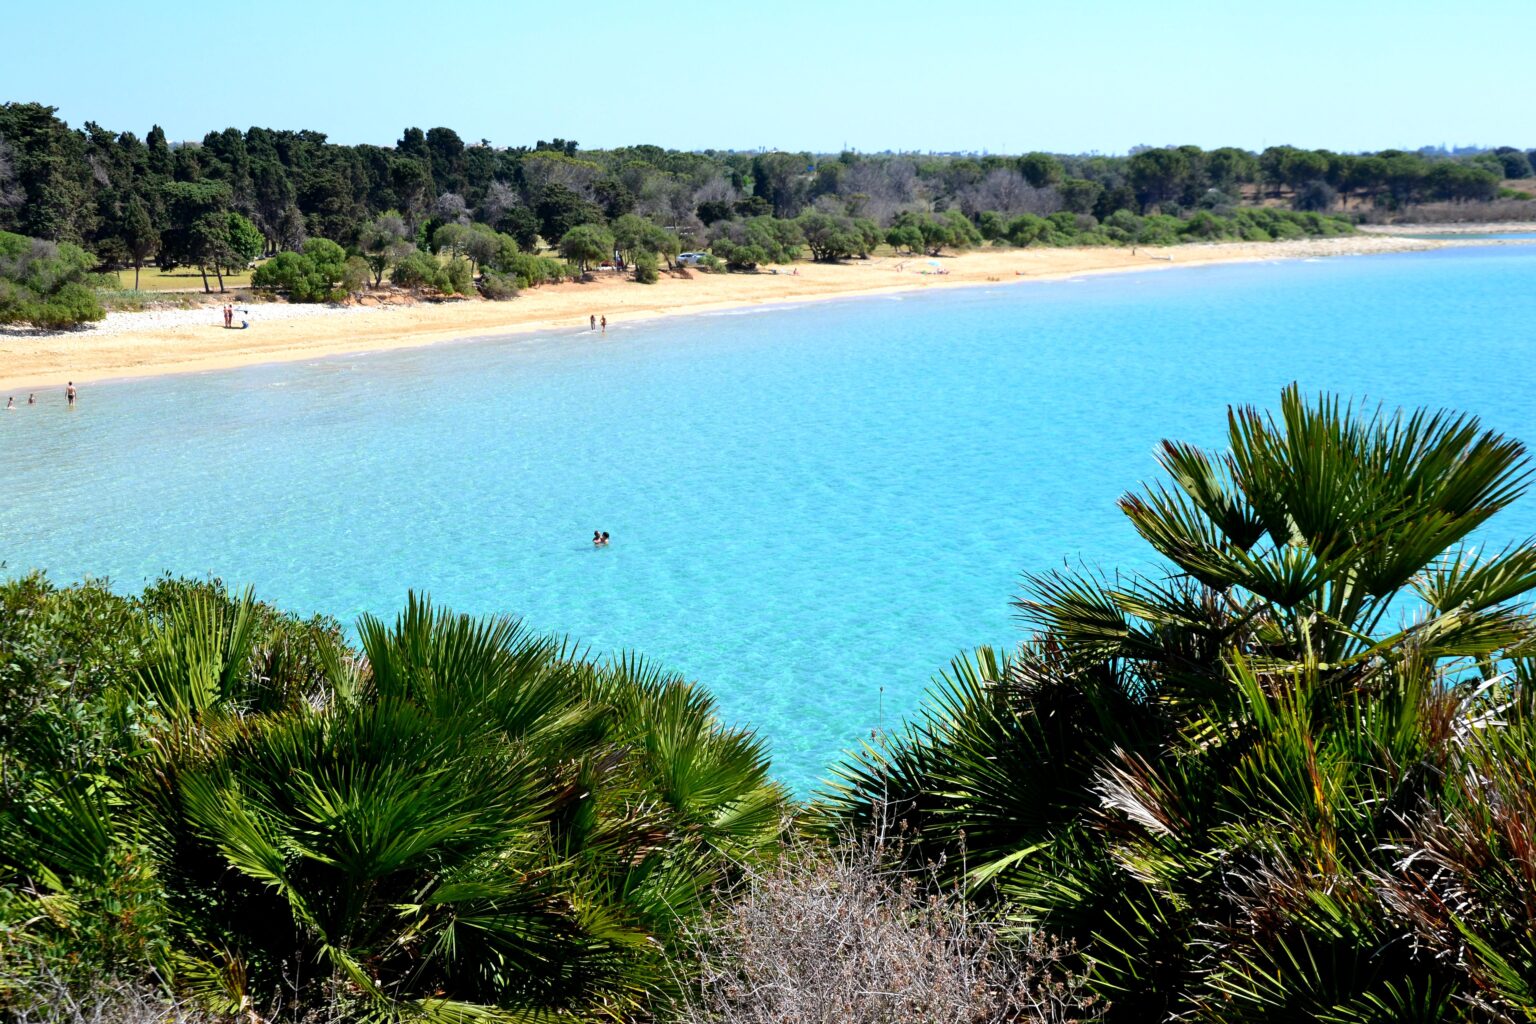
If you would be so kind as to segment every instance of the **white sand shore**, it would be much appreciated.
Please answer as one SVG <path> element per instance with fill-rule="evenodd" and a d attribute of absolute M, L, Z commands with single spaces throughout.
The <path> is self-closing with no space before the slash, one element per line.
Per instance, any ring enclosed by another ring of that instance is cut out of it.
<path fill-rule="evenodd" d="M 800 302 L 832 297 L 1224 263 L 1412 251 L 1468 243 L 1372 235 L 1271 243 L 1219 243 L 1156 249 L 988 249 L 938 260 L 883 258 L 834 265 L 806 264 L 753 274 L 707 274 L 694 270 L 647 287 L 616 277 L 530 289 L 508 303 L 468 300 L 400 306 L 321 307 L 272 303 L 250 304 L 250 330 L 224 330 L 217 308 L 118 313 L 84 330 L 50 333 L 0 332 L 0 392 L 15 392 L 109 379 L 207 370 L 518 332 L 585 329 L 590 314 L 618 322 L 769 303 Z"/>

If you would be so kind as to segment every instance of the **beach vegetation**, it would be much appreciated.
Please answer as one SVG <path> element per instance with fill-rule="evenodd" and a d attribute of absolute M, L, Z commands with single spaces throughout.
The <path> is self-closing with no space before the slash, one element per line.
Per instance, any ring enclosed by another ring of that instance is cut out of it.
<path fill-rule="evenodd" d="M 659 259 L 665 259 L 669 267 L 682 250 L 681 240 L 677 235 L 642 217 L 634 214 L 624 214 L 614 220 L 611 227 L 616 249 L 624 260 L 632 263 L 637 261 L 642 254 L 648 254 Z"/>
<path fill-rule="evenodd" d="M 467 289 L 472 285 L 469 265 L 466 261 L 458 259 L 441 260 L 430 253 L 417 250 L 399 260 L 391 270 L 391 281 L 395 286 L 417 292 L 434 293 L 445 296 L 460 294 L 460 283 Z M 456 272 L 454 268 L 462 268 L 462 272 Z"/>
<path fill-rule="evenodd" d="M 1533 894 L 1524 825 L 1536 778 L 1536 702 L 1532 698 L 1536 546 L 1485 546 L 1474 538 L 1526 489 L 1532 469 L 1524 446 L 1459 413 L 1357 409 L 1328 395 L 1309 400 L 1292 386 L 1273 416 L 1248 407 L 1230 410 L 1228 450 L 1213 453 L 1170 440 L 1158 452 L 1167 480 L 1123 497 L 1120 508 L 1169 569 L 1148 575 L 1062 570 L 1030 575 L 1017 607 L 1034 634 L 1010 656 L 984 649 L 953 664 L 920 720 L 853 756 L 825 793 L 832 829 L 855 831 L 902 822 L 914 864 L 937 864 L 945 878 L 1023 929 L 1043 929 L 1078 949 L 1089 989 L 1107 1002 L 1103 1020 L 1346 1021 L 1520 1019 L 1535 955 L 1525 911 Z"/>
<path fill-rule="evenodd" d="M 615 250 L 615 242 L 613 234 L 605 228 L 595 223 L 585 223 L 573 227 L 560 238 L 559 249 L 561 255 L 576 266 L 582 273 L 586 273 L 590 266 L 612 258 Z"/>
<path fill-rule="evenodd" d="M 1529 154 L 1515 147 L 1501 146 L 1493 151 L 1500 163 L 1500 168 L 1503 178 L 1513 180 L 1527 179 L 1536 175 Z"/>
<path fill-rule="evenodd" d="M 539 233 L 550 245 L 556 245 L 575 227 L 586 224 L 600 224 L 604 221 L 603 212 L 596 203 L 584 198 L 574 190 L 556 181 L 551 181 L 539 191 L 535 210 L 539 224 Z"/>
<path fill-rule="evenodd" d="M 964 250 L 981 244 L 983 237 L 982 231 L 958 210 L 949 210 L 939 215 L 928 215 L 904 214 L 898 217 L 893 226 L 917 231 L 921 250 L 932 256 L 939 256 L 947 249 Z M 997 227 L 994 219 L 992 226 Z"/>
<path fill-rule="evenodd" d="M 339 288 L 342 293 L 354 299 L 366 293 L 372 281 L 372 269 L 366 260 L 359 256 L 349 255 L 344 263 Z"/>
<path fill-rule="evenodd" d="M 60 329 L 100 320 L 106 313 L 95 291 L 103 284 L 94 272 L 97 258 L 71 243 L 57 243 L 0 231 L 0 324 L 21 324 L 40 329 Z"/>
<path fill-rule="evenodd" d="M 199 271 L 205 294 L 212 291 L 207 275 L 210 268 L 214 270 L 221 292 L 226 290 L 221 271 L 239 262 L 231 232 L 231 191 L 228 185 L 215 181 L 171 181 L 162 186 L 160 199 L 166 212 L 167 226 L 161 233 L 158 262 L 163 269 L 173 270 L 180 266 L 196 267 Z"/>
<path fill-rule="evenodd" d="M 477 290 L 484 298 L 494 301 L 505 301 L 516 297 L 518 293 L 517 279 L 511 275 L 488 269 L 481 274 L 476 283 Z"/>
<path fill-rule="evenodd" d="M 1071 951 L 1038 933 L 1017 942 L 998 919 L 937 879 L 932 867 L 901 864 L 902 834 L 891 832 L 823 845 L 804 839 L 788 843 L 784 856 L 748 867 L 706 914 L 688 926 L 686 967 L 693 977 L 672 1009 L 678 1024 L 889 1024 L 893 1022 L 1009 1022 L 1051 1024 L 1095 1019 L 1095 1001 L 1069 963 Z"/>
<path fill-rule="evenodd" d="M 904 252 L 910 255 L 917 255 L 923 251 L 924 239 L 921 231 L 914 223 L 906 222 L 893 225 L 886 231 L 885 242 L 898 252 Z M 988 221 L 989 227 L 992 220 L 997 219 L 995 214 Z"/>
<path fill-rule="evenodd" d="M 123 206 L 121 234 L 123 252 L 128 263 L 134 270 L 133 290 L 139 290 L 141 272 L 144 265 L 158 250 L 161 238 L 155 228 L 144 200 L 139 195 L 132 195 Z"/>
<path fill-rule="evenodd" d="M 578 271 L 569 264 L 556 258 L 519 251 L 515 248 L 503 247 L 492 266 L 493 271 L 506 274 L 514 278 L 519 288 L 530 288 L 549 283 L 556 283 L 569 278 Z"/>
<path fill-rule="evenodd" d="M 723 260 L 728 270 L 753 270 L 760 264 L 788 263 L 798 258 L 806 243 L 800 223 L 762 215 L 745 219 L 718 222 L 711 230 L 710 251 Z"/>
<path fill-rule="evenodd" d="M 240 213 L 232 210 L 228 215 L 226 242 L 217 253 L 221 260 L 220 271 L 224 274 L 232 274 L 246 268 L 262 254 L 265 244 L 264 238 L 251 221 Z"/>
<path fill-rule="evenodd" d="M 882 240 L 882 233 L 875 222 L 866 218 L 830 213 L 817 209 L 809 209 L 798 216 L 796 224 L 813 261 L 829 262 L 858 257 L 866 257 Z"/>
<path fill-rule="evenodd" d="M 634 277 L 637 282 L 645 284 L 655 284 L 659 279 L 660 262 L 656 253 L 647 250 L 639 252 L 633 259 Z"/>
<path fill-rule="evenodd" d="M 85 985 L 98 976 L 155 980 L 225 1018 L 281 1007 L 294 1020 L 343 996 L 354 1019 L 481 1020 L 545 1014 L 628 1019 L 675 986 L 668 955 L 711 886 L 777 848 L 787 803 L 756 737 L 718 724 L 712 700 L 695 686 L 633 657 L 598 665 L 561 640 L 532 635 L 513 620 L 456 617 L 415 596 L 392 623 L 364 617 L 352 648 L 332 620 L 293 618 L 215 583 L 164 580 L 131 599 L 91 583 L 59 590 L 34 575 L 0 585 L 0 684 L 6 688 L 0 730 L 6 772 L 0 778 L 0 1009 L 26 1013 L 30 982 L 48 974 Z"/>
<path fill-rule="evenodd" d="M 1020 157 L 1018 161 L 1018 171 L 1033 188 L 1045 188 L 1059 184 L 1063 180 L 1064 169 L 1059 159 L 1047 153 L 1033 152 Z"/>
<path fill-rule="evenodd" d="M 305 303 L 335 302 L 343 300 L 351 290 L 349 276 L 355 279 L 359 270 L 368 271 L 367 264 L 360 260 L 349 268 L 349 259 L 345 251 L 336 243 L 324 238 L 309 238 L 300 252 L 289 251 L 280 253 L 257 268 L 252 275 L 252 286 L 257 289 L 284 294 L 290 301 Z"/>
<path fill-rule="evenodd" d="M 415 249 L 411 239 L 411 231 L 404 218 L 398 211 L 389 210 L 373 218 L 362 228 L 359 238 L 359 247 L 373 274 L 374 287 L 381 285 L 384 276 L 393 266 Z"/>

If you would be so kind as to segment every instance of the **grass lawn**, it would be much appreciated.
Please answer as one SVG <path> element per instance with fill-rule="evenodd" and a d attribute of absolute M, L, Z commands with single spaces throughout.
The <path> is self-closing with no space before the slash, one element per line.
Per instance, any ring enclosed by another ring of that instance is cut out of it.
<path fill-rule="evenodd" d="M 159 267 L 145 266 L 140 273 L 139 289 L 143 291 L 203 291 L 202 274 L 195 268 L 182 267 L 170 272 L 162 271 Z M 247 287 L 250 283 L 251 271 L 243 270 L 235 274 L 226 274 L 224 280 L 226 288 Z M 123 289 L 132 289 L 134 285 L 134 270 L 129 268 L 115 272 Z M 210 272 L 208 276 L 209 287 L 216 292 L 218 288 L 217 278 Z"/>

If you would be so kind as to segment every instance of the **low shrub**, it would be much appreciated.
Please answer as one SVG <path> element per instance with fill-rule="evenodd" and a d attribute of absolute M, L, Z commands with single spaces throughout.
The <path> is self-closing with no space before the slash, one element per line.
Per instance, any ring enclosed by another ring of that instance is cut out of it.
<path fill-rule="evenodd" d="M 481 276 L 478 283 L 478 290 L 485 299 L 496 301 L 503 301 L 515 298 L 519 294 L 515 278 L 492 270 L 486 270 Z"/>
<path fill-rule="evenodd" d="M 310 238 L 299 252 L 285 251 L 265 262 L 252 273 L 252 287 L 263 291 L 283 294 L 290 302 L 303 303 L 335 302 L 345 298 L 348 292 L 347 283 L 356 280 L 360 272 L 364 287 L 368 279 L 367 265 L 360 260 L 351 269 L 344 250 L 334 242 L 323 238 Z"/>
<path fill-rule="evenodd" d="M 396 264 L 391 273 L 391 280 L 395 285 L 421 292 L 434 292 L 446 296 L 471 294 L 474 289 L 473 272 L 469 262 L 461 258 L 450 258 L 446 262 L 428 253 L 417 250 Z"/>
<path fill-rule="evenodd" d="M 57 243 L 0 231 L 0 324 L 19 323 L 46 330 L 55 330 L 101 320 L 106 313 L 94 292 L 101 282 L 92 271 L 97 259 L 78 247 L 67 243 Z"/>
<path fill-rule="evenodd" d="M 635 280 L 640 283 L 647 284 L 655 284 L 659 279 L 659 262 L 656 254 L 648 252 L 641 252 L 636 254 L 633 263 Z"/>
<path fill-rule="evenodd" d="M 1005 940 L 995 919 L 984 917 L 954 889 L 940 886 L 931 873 L 898 870 L 884 840 L 876 839 L 827 847 L 789 847 L 776 862 L 747 872 L 725 904 L 689 931 L 697 977 L 685 988 L 678 1011 L 679 1024 L 885 1024 L 892 1021 L 1059 1023 L 1087 1019 L 1094 1002 L 1065 964 L 1069 951 L 1034 932 L 1020 941 Z"/>

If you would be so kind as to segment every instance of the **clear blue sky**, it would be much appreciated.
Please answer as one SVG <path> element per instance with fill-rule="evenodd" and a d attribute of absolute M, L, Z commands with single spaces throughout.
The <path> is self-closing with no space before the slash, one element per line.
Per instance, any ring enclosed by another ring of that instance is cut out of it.
<path fill-rule="evenodd" d="M 158 121 L 174 141 L 233 125 L 316 129 L 339 142 L 393 144 L 404 126 L 449 126 L 468 140 L 514 146 L 560 135 L 590 148 L 644 142 L 682 148 L 881 149 L 1122 152 L 1135 144 L 1293 145 L 1352 150 L 1445 143 L 1536 145 L 1535 1 L 1529 0 L 1289 0 L 1285 2 L 1077 0 L 886 0 L 590 0 L 497 0 L 468 4 L 397 0 L 174 4 L 83 1 L 65 5 L 11 4 L 0 49 L 0 100 L 46 102 L 75 126 L 87 120 L 141 134 Z"/>

